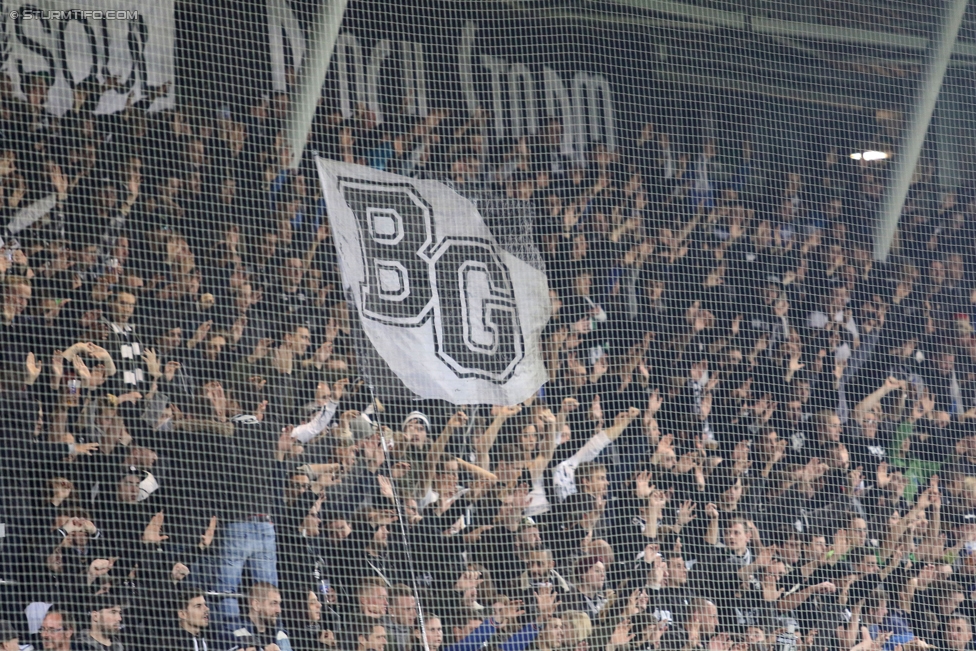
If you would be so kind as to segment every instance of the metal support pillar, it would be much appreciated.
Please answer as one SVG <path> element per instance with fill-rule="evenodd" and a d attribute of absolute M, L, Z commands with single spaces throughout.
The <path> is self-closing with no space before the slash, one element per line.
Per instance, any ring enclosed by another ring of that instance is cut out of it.
<path fill-rule="evenodd" d="M 929 59 L 918 90 L 918 94 L 900 149 L 896 152 L 895 167 L 876 226 L 873 258 L 878 261 L 885 261 L 888 255 L 932 116 L 966 8 L 969 0 L 947 0 L 943 26 L 930 51 Z"/>
<path fill-rule="evenodd" d="M 291 101 L 286 133 L 292 156 L 289 167 L 296 170 L 299 166 L 334 49 L 348 0 L 322 0 L 314 24 L 311 29 L 309 48 L 306 57 L 301 66 Z"/>

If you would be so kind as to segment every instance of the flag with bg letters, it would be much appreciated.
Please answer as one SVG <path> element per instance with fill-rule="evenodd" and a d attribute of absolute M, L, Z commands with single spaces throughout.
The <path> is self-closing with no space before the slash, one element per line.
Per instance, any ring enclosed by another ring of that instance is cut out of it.
<path fill-rule="evenodd" d="M 409 178 L 357 165 L 316 159 L 346 294 L 354 303 L 368 343 L 409 391 L 423 399 L 442 399 L 457 404 L 514 404 L 530 398 L 548 378 L 538 342 L 551 313 L 547 279 L 543 272 L 501 248 L 472 203 L 441 182 Z"/>

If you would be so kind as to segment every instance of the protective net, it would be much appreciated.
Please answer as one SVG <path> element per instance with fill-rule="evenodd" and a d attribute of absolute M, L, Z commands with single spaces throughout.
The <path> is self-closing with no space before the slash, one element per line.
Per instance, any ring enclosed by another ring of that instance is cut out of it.
<path fill-rule="evenodd" d="M 963 0 L 510 0 L 184 2 L 3 0 L 0 82 L 0 424 L 0 643 L 3 648 L 230 651 L 525 651 L 969 651 L 976 600 L 976 356 L 974 24 Z"/>

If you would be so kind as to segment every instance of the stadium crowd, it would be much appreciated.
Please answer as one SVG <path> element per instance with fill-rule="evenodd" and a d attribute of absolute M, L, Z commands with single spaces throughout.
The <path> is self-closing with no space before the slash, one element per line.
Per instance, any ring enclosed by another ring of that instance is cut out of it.
<path fill-rule="evenodd" d="M 446 182 L 466 196 L 501 202 L 513 217 L 505 227 L 535 243 L 547 268 L 554 314 L 543 341 L 550 379 L 532 402 L 503 407 L 378 402 L 356 368 L 355 317 L 346 305 L 312 157 L 293 174 L 281 134 L 288 96 L 259 97 L 242 112 L 176 109 L 148 112 L 151 96 L 109 116 L 92 111 L 103 88 L 89 81 L 74 88 L 75 107 L 61 118 L 45 112 L 48 79 L 35 74 L 24 79 L 25 101 L 0 77 L 0 217 L 3 221 L 0 404 L 0 620 L 3 648 L 256 650 L 607 651 L 891 651 L 972 649 L 976 562 L 976 341 L 973 335 L 975 190 L 938 194 L 925 173 L 917 174 L 890 262 L 872 261 L 870 224 L 882 191 L 885 163 L 855 163 L 831 149 L 815 166 L 783 169 L 759 182 L 749 141 L 727 153 L 707 139 L 692 147 L 650 122 L 613 153 L 596 144 L 583 158 L 563 152 L 560 123 L 547 121 L 536 136 L 498 143 L 483 138 L 486 115 L 460 116 L 445 108 L 380 124 L 361 106 L 349 120 L 322 104 L 308 147 L 330 158 Z"/>

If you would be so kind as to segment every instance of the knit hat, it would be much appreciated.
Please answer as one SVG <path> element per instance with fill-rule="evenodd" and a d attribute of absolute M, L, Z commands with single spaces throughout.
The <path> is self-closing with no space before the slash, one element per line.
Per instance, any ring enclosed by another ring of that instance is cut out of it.
<path fill-rule="evenodd" d="M 423 413 L 419 411 L 411 411 L 402 422 L 402 428 L 406 429 L 408 423 L 413 420 L 420 420 L 429 433 L 432 429 L 431 424 L 427 416 Z"/>

